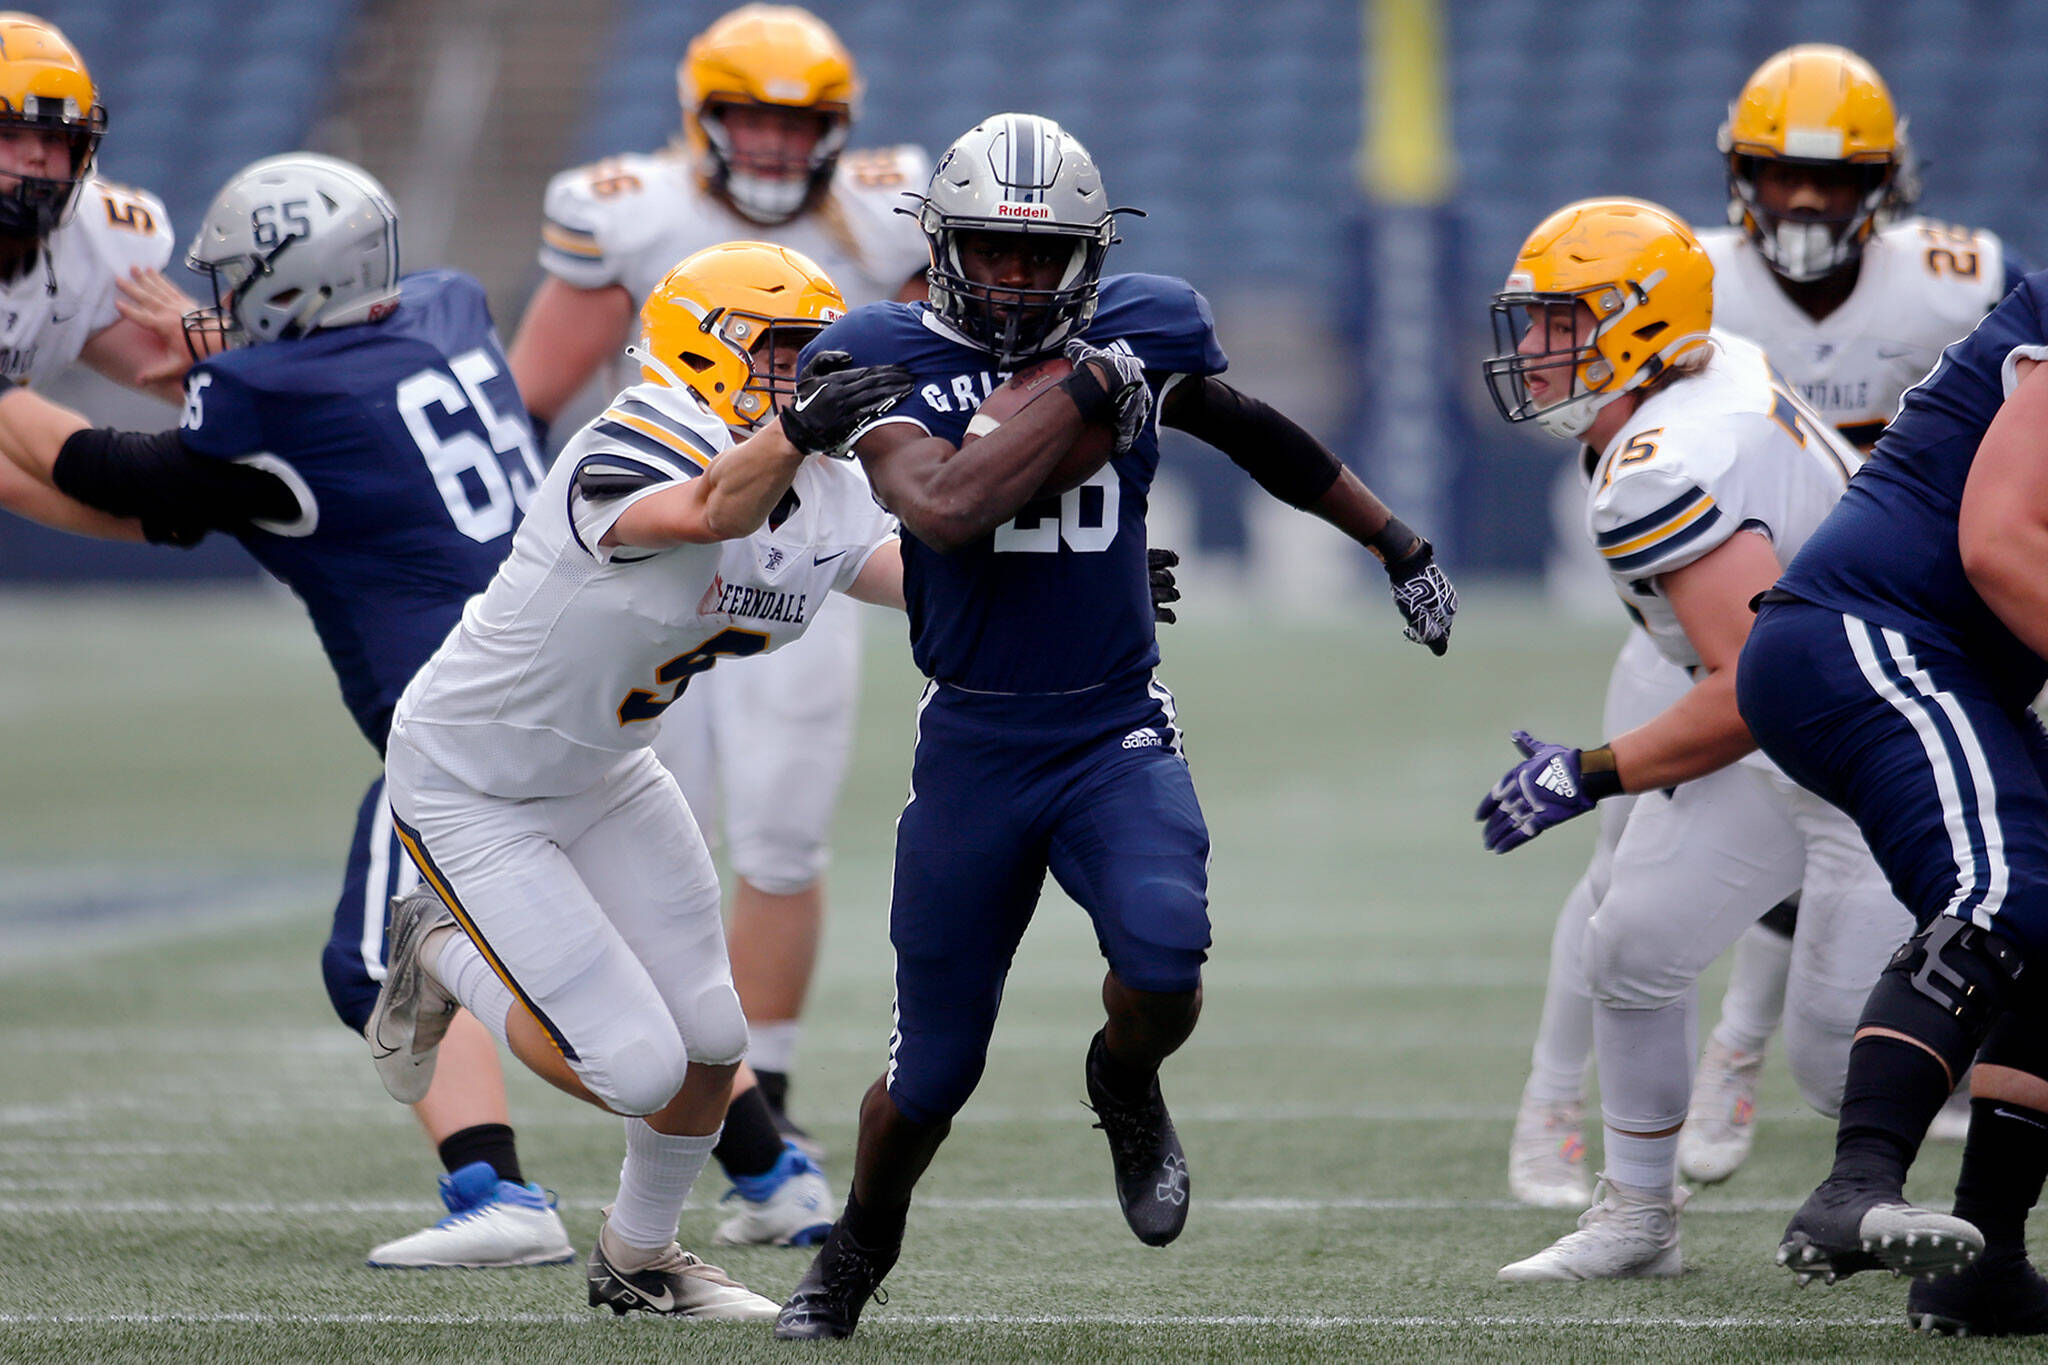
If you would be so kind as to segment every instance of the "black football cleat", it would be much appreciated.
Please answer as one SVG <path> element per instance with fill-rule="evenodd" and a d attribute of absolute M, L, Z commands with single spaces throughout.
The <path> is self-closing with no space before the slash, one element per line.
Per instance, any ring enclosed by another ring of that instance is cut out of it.
<path fill-rule="evenodd" d="M 1908 1322 L 1914 1329 L 1930 1334 L 1961 1336 L 2007 1336 L 2048 1334 L 2048 1282 L 2023 1257 L 2008 1256 L 1976 1263 L 1949 1277 L 1913 1283 L 1908 1295 Z"/>
<path fill-rule="evenodd" d="M 863 1247 L 846 1234 L 844 1219 L 837 1223 L 775 1320 L 774 1337 L 786 1340 L 839 1340 L 853 1335 L 868 1299 L 887 1304 L 887 1295 L 880 1284 L 900 1254 L 900 1242 L 881 1248 Z"/>
<path fill-rule="evenodd" d="M 1966 1220 L 1905 1203 L 1895 1191 L 1831 1178 L 1819 1186 L 1791 1219 L 1777 1252 L 1777 1263 L 1794 1272 L 1802 1288 L 1815 1277 L 1827 1284 L 1863 1270 L 1885 1269 L 1927 1280 L 1961 1271 L 1982 1253 L 1983 1234 Z"/>
<path fill-rule="evenodd" d="M 1105 1132 L 1111 1150 L 1117 1197 L 1126 1221 L 1142 1243 L 1164 1247 L 1180 1235 L 1188 1216 L 1191 1185 L 1183 1149 L 1163 1100 L 1156 1074 L 1150 1081 L 1147 1093 L 1138 1101 L 1123 1101 L 1111 1095 L 1100 1074 L 1107 1051 L 1102 1031 L 1091 1040 L 1085 1071 L 1090 1106 L 1099 1117 L 1095 1126 Z"/>

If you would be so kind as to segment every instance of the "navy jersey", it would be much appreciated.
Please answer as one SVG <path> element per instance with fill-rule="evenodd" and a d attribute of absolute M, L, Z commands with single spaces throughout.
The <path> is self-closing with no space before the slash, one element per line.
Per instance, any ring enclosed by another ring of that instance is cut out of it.
<path fill-rule="evenodd" d="M 1902 407 L 1833 511 L 1795 558 L 1779 585 L 1787 593 L 1923 640 L 1945 645 L 1977 662 L 2002 695 L 2024 705 L 2048 679 L 2048 664 L 2017 639 L 1984 603 L 1963 571 L 1958 538 L 1959 507 L 1979 441 L 2005 399 L 2009 357 L 2048 358 L 2048 271 L 2027 276 L 1968 336 L 1950 345 L 1932 372 L 1904 396 Z"/>
<path fill-rule="evenodd" d="M 464 274 L 434 270 L 404 277 L 400 305 L 387 319 L 221 353 L 194 366 L 188 377 L 180 437 L 196 453 L 253 464 L 282 478 L 299 500 L 299 518 L 232 529 L 255 558 L 303 599 L 356 724 L 381 752 L 398 695 L 458 620 L 465 600 L 485 587 L 509 549 L 512 532 L 543 473 L 533 435 L 478 283 Z"/>
<path fill-rule="evenodd" d="M 1156 424 L 1150 424 L 1134 444 L 1080 487 L 1028 504 L 1012 521 L 951 554 L 941 554 L 904 532 L 905 589 L 914 659 L 926 676 L 970 690 L 1003 693 L 1073 692 L 1151 669 L 1158 659 L 1145 556 L 1145 515 L 1160 452 Z M 904 420 L 957 446 L 978 404 L 1007 377 L 986 352 L 961 340 L 923 304 L 878 303 L 856 309 L 827 329 L 805 352 L 835 348 L 850 353 L 856 365 L 903 363 L 915 379 L 912 392 L 876 424 Z M 1127 350 L 1142 361 L 1155 394 L 1171 375 L 1215 375 L 1227 366 L 1206 300 L 1181 279 L 1124 274 L 1102 280 L 1098 309 L 1084 336 L 1094 345 Z"/>

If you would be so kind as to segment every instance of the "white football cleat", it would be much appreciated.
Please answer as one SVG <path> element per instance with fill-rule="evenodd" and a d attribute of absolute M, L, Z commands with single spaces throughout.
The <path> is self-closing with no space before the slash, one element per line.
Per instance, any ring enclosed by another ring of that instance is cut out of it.
<path fill-rule="evenodd" d="M 720 1202 L 737 1206 L 739 1211 L 719 1224 L 712 1241 L 720 1245 L 816 1246 L 828 1235 L 836 1215 L 834 1202 L 822 1170 L 792 1141 L 775 1167 L 763 1176 L 735 1179 L 734 1187 Z"/>
<path fill-rule="evenodd" d="M 1710 1038 L 1699 1066 L 1678 1150 L 1679 1169 L 1686 1178 L 1702 1184 L 1716 1184 L 1731 1177 L 1749 1156 L 1755 1136 L 1755 1093 L 1765 1054 L 1737 1052 Z"/>
<path fill-rule="evenodd" d="M 610 1237 L 607 1220 L 588 1259 L 586 1275 L 589 1302 L 593 1306 L 609 1307 L 615 1315 L 637 1312 L 710 1320 L 743 1321 L 774 1321 L 781 1310 L 777 1302 L 747 1290 L 718 1267 L 706 1263 L 672 1242 L 642 1268 L 630 1270 L 615 1267 L 613 1258 L 624 1254 L 619 1246 L 606 1248 Z"/>
<path fill-rule="evenodd" d="M 1578 1219 L 1578 1229 L 1537 1254 L 1501 1268 L 1497 1278 L 1509 1282 L 1583 1281 L 1591 1279 L 1677 1276 L 1683 1269 L 1677 1217 L 1686 1197 L 1682 1189 L 1669 1196 L 1617 1185 L 1602 1177 L 1594 1204 Z"/>
<path fill-rule="evenodd" d="M 558 1264 L 574 1261 L 574 1253 L 550 1195 L 535 1185 L 501 1181 L 488 1163 L 476 1162 L 440 1179 L 442 1198 L 451 1213 L 434 1225 L 373 1249 L 367 1264 L 382 1268 L 492 1268 Z"/>
<path fill-rule="evenodd" d="M 1523 1098 L 1511 1140 L 1509 1178 L 1511 1192 L 1518 1201 L 1538 1207 L 1558 1209 L 1584 1209 L 1590 1201 L 1593 1193 L 1586 1172 L 1586 1146 L 1583 1135 L 1583 1104 L 1577 1101 L 1545 1102 Z"/>
<path fill-rule="evenodd" d="M 391 1097 L 407 1105 L 419 1103 L 430 1089 L 438 1047 L 458 1007 L 455 998 L 432 976 L 422 958 L 422 943 L 434 929 L 453 922 L 452 914 L 431 887 L 423 885 L 392 903 L 389 916 L 387 973 L 364 1031 L 380 1078 Z"/>

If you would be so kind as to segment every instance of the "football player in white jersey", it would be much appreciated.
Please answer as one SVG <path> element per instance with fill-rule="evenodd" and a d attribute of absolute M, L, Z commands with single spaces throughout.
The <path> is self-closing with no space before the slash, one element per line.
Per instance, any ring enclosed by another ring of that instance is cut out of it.
<path fill-rule="evenodd" d="M 1509 1282 L 1678 1274 L 1682 1268 L 1675 1180 L 1678 1136 L 1689 1098 L 1695 979 L 1761 915 L 1794 892 L 1803 897 L 1792 971 L 1788 1050 L 1803 1095 L 1823 1114 L 1838 1108 L 1850 1041 L 1870 984 L 1912 926 L 1848 817 L 1790 783 L 1759 755 L 1734 706 L 1734 661 L 1752 620 L 1749 606 L 1830 510 L 1861 457 L 1776 379 L 1759 347 L 1713 329 L 1713 266 L 1686 225 L 1653 204 L 1611 198 L 1574 203 L 1548 217 L 1527 239 L 1494 306 L 1497 351 L 1485 368 L 1502 415 L 1578 441 L 1588 485 L 1586 527 L 1635 626 L 1693 682 L 1657 714 L 1599 746 L 1582 750 L 1515 734 L 1524 755 L 1480 803 L 1487 848 L 1503 853 L 1612 796 L 1637 794 L 1576 945 L 1595 1001 L 1594 1039 L 1602 1083 L 1606 1171 L 1577 1232 L 1499 1272 Z"/>
<path fill-rule="evenodd" d="M 509 351 L 515 377 L 536 420 L 553 422 L 593 375 L 616 359 L 635 309 L 674 261 L 712 244 L 743 236 L 788 245 L 820 264 L 854 306 L 888 298 L 922 298 L 929 254 L 914 219 L 898 213 L 902 192 L 922 189 L 931 169 L 925 151 L 912 145 L 844 152 L 861 89 L 853 62 L 831 29 L 801 8 L 753 3 L 717 19 L 692 42 L 677 71 L 684 126 L 679 144 L 648 155 L 625 155 L 559 174 L 548 187 L 539 259 L 546 273 Z M 859 673 L 860 613 L 851 603 L 833 600 L 798 645 L 738 675 L 723 671 L 707 678 L 666 718 L 661 748 L 710 835 L 721 823 L 735 879 L 730 945 L 736 980 L 755 1039 L 749 1057 L 780 1127 L 817 1153 L 783 1108 L 801 1015 L 821 935 L 827 838 L 850 747 Z"/>
<path fill-rule="evenodd" d="M 1727 166 L 1730 226 L 1697 234 L 1715 267 L 1714 326 L 1758 342 L 1790 389 L 1858 447 L 1866 449 L 1947 344 L 1966 334 L 2024 273 L 1993 234 L 1902 217 L 1916 192 L 1905 125 L 1879 75 L 1855 53 L 1831 45 L 1801 45 L 1773 55 L 1746 81 L 1718 135 Z M 1684 1176 L 1701 1184 L 1724 1180 L 1740 1166 L 1753 1142 L 1756 1086 L 1765 1044 L 1782 1015 L 1796 904 L 1776 908 L 1741 938 L 1717 1025 L 1704 1051 L 1680 1151 Z M 1553 950 L 1548 991 L 1510 1152 L 1510 1188 L 1523 1202 L 1556 1207 L 1582 1207 L 1587 1194 L 1581 1114 L 1593 1008 L 1574 954 Z M 1641 679 L 1658 668 L 1647 641 L 1632 634 L 1616 667 L 1617 687 L 1648 705 L 1660 705 L 1660 690 Z M 1590 905 L 1584 881 L 1568 898 L 1554 945 L 1573 939 Z M 1619 830 L 1619 815 L 1604 805 L 1602 838 L 1588 877 L 1595 880 Z M 1957 1140 L 1967 1123 L 1967 1105 L 1946 1112 Z"/>
<path fill-rule="evenodd" d="M 115 381 L 175 404 L 189 360 L 180 334 L 175 341 L 130 318 L 137 274 L 148 277 L 142 288 L 171 289 L 158 273 L 172 253 L 171 229 L 163 204 L 152 195 L 99 180 L 92 169 L 108 120 L 82 57 L 53 25 L 23 13 L 0 14 L 0 381 L 41 384 L 78 359 Z M 65 514 L 46 487 L 0 460 L 0 507 L 40 521 Z"/>
<path fill-rule="evenodd" d="M 633 356 L 642 377 L 572 439 L 538 492 L 503 567 L 400 699 L 390 734 L 386 779 L 396 827 L 427 885 L 393 906 L 389 969 L 367 1032 L 388 1090 L 410 1103 L 429 1085 L 437 1043 L 458 1001 L 541 1077 L 595 1106 L 626 1116 L 627 1153 L 616 1198 L 588 1261 L 589 1302 L 614 1309 L 710 1318 L 773 1318 L 777 1307 L 677 1247 L 682 1202 L 716 1143 L 748 1032 L 726 959 L 717 875 L 676 782 L 648 749 L 665 711 L 718 659 L 763 653 L 799 636 L 830 590 L 901 606 L 901 575 L 891 523 L 848 463 L 806 458 L 842 443 L 862 419 L 908 390 L 900 369 L 841 370 L 805 378 L 792 405 L 734 447 L 726 408 L 745 393 L 771 402 L 803 342 L 844 308 L 830 281 L 795 253 L 758 243 L 689 257 L 651 295 Z M 787 313 L 761 322 L 714 307 L 716 281 L 694 274 L 707 259 L 729 263 L 736 249 L 779 278 Z M 680 375 L 706 322 L 753 353 L 743 390 L 703 401 Z"/>

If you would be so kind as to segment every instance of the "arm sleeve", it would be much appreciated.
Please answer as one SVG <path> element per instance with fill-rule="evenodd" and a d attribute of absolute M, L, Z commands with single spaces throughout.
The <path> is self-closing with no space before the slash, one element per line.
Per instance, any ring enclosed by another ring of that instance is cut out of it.
<path fill-rule="evenodd" d="M 1343 468 L 1337 457 L 1314 436 L 1268 404 L 1243 394 L 1214 376 L 1185 376 L 1172 386 L 1167 412 L 1170 423 L 1222 451 L 1271 495 L 1298 508 L 1312 507 L 1335 484 Z"/>
<path fill-rule="evenodd" d="M 187 448 L 177 431 L 148 434 L 89 428 L 72 434 L 63 445 L 51 473 L 59 491 L 109 514 L 139 518 L 148 539 L 155 543 L 193 545 L 209 530 L 237 530 L 256 520 L 289 521 L 300 515 L 298 500 L 287 485 L 274 474 L 242 464 L 209 458 Z"/>

